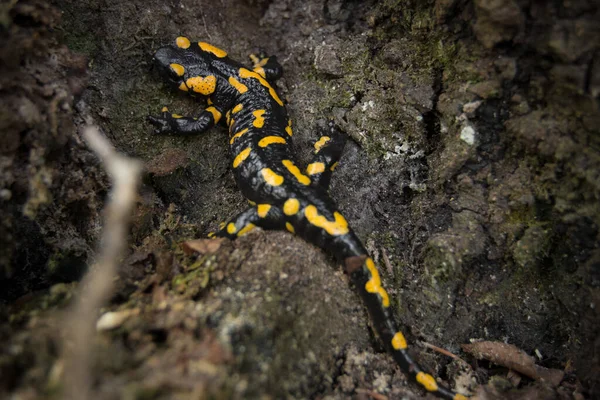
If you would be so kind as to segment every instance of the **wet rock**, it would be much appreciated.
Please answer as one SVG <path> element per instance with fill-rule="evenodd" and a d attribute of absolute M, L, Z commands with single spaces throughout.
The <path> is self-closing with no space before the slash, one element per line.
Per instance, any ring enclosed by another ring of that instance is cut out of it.
<path fill-rule="evenodd" d="M 499 74 L 502 79 L 510 81 L 514 79 L 516 75 L 517 71 L 517 63 L 515 58 L 507 57 L 500 57 L 494 61 L 494 65 Z"/>
<path fill-rule="evenodd" d="M 435 94 L 433 87 L 433 80 L 427 77 L 425 77 L 417 81 L 409 74 L 404 72 L 396 72 L 392 70 L 381 70 L 377 72 L 377 78 L 383 86 L 391 87 L 393 91 L 392 95 L 403 103 L 409 104 L 414 107 L 422 113 L 432 110 L 433 106 L 433 101 Z"/>
<path fill-rule="evenodd" d="M 315 49 L 314 60 L 314 67 L 318 72 L 334 76 L 339 77 L 343 75 L 343 71 L 342 64 L 338 55 L 337 54 L 337 46 L 329 44 L 322 44 Z"/>
<path fill-rule="evenodd" d="M 564 62 L 574 62 L 586 53 L 598 46 L 598 41 L 597 39 L 600 35 L 600 26 L 597 19 L 580 19 L 573 20 L 564 20 L 554 23 L 547 42 L 542 44 L 547 47 L 551 54 L 557 57 Z"/>
<path fill-rule="evenodd" d="M 511 40 L 524 29 L 524 17 L 517 3 L 513 0 L 475 0 L 475 8 L 477 20 L 474 26 L 474 30 L 478 40 L 487 48 L 491 48 L 501 42 Z"/>
<path fill-rule="evenodd" d="M 539 111 L 535 111 L 526 115 L 510 119 L 506 123 L 508 133 L 512 135 L 530 151 L 534 152 L 541 151 L 546 155 L 550 155 L 554 153 L 554 148 L 557 144 L 554 139 L 558 134 L 557 130 L 559 127 L 554 119 Z"/>
<path fill-rule="evenodd" d="M 325 13 L 328 18 L 335 21 L 346 21 L 350 16 L 352 3 L 342 0 L 328 0 L 325 4 Z"/>
<path fill-rule="evenodd" d="M 438 156 L 434 157 L 432 171 L 434 180 L 440 184 L 454 176 L 463 166 L 469 158 L 475 155 L 476 151 L 475 141 L 476 139 L 476 132 L 472 126 L 468 124 L 458 128 L 458 132 L 450 133 L 445 138 L 446 145 Z"/>
<path fill-rule="evenodd" d="M 469 210 L 477 213 L 481 215 L 485 215 L 488 208 L 486 194 L 483 185 L 477 184 L 466 174 L 462 174 L 457 177 L 459 188 L 459 192 L 455 200 L 450 203 L 452 208 L 457 211 Z"/>
<path fill-rule="evenodd" d="M 501 86 L 499 81 L 495 80 L 489 80 L 470 85 L 468 89 L 470 93 L 473 93 L 484 99 L 499 97 L 501 93 Z"/>
<path fill-rule="evenodd" d="M 462 266 L 468 260 L 483 254 L 487 237 L 481 223 L 481 216 L 473 211 L 466 210 L 452 215 L 452 227 L 445 232 L 434 235 L 430 238 L 426 245 L 426 250 L 425 263 L 434 275 L 443 275 L 447 274 L 451 275 L 459 273 Z"/>
<path fill-rule="evenodd" d="M 443 116 L 447 116 L 449 124 L 453 121 L 455 117 L 458 117 L 462 114 L 467 112 L 462 109 L 467 104 L 475 105 L 474 104 L 477 100 L 475 95 L 469 92 L 463 91 L 456 91 L 439 94 L 436 110 Z"/>
<path fill-rule="evenodd" d="M 555 87 L 563 88 L 578 94 L 583 94 L 585 91 L 586 78 L 587 70 L 587 66 L 571 65 L 563 65 L 557 64 L 551 69 L 549 73 L 551 81 L 554 83 Z"/>
<path fill-rule="evenodd" d="M 482 102 L 483 101 L 479 100 L 478 101 L 474 101 L 464 104 L 462 109 L 465 114 L 470 118 L 474 116 L 476 111 L 482 103 Z"/>
<path fill-rule="evenodd" d="M 344 281 L 326 261 L 325 254 L 300 239 L 282 232 L 272 233 L 254 232 L 233 243 L 234 249 L 219 249 L 217 253 L 219 269 L 225 274 L 225 280 L 221 283 L 215 283 L 210 295 L 200 310 L 210 321 L 222 343 L 237 355 L 234 361 L 238 369 L 248 362 L 261 367 L 248 369 L 239 376 L 249 383 L 238 398 L 252 398 L 259 394 L 269 393 L 277 398 L 284 397 L 284 393 L 294 393 L 296 397 L 305 397 L 315 385 L 319 385 L 324 375 L 333 366 L 342 347 L 336 344 L 343 336 L 351 343 L 364 344 L 366 339 L 366 324 L 360 306 L 352 307 L 355 297 Z M 298 370 L 307 371 L 300 376 L 296 374 Z M 238 268 L 242 259 L 244 268 Z"/>
<path fill-rule="evenodd" d="M 541 258 L 547 254 L 548 250 L 550 235 L 549 231 L 540 226 L 532 226 L 526 229 L 522 237 L 514 244 L 512 252 L 513 258 L 518 265 L 522 267 L 530 267 L 536 265 Z"/>
<path fill-rule="evenodd" d="M 385 44 L 381 51 L 381 56 L 383 61 L 387 64 L 393 67 L 400 67 L 403 69 L 408 67 L 410 63 L 410 56 L 409 54 L 410 44 L 407 38 L 403 38 L 401 39 L 396 39 L 392 40 Z"/>
<path fill-rule="evenodd" d="M 527 114 L 530 110 L 530 108 L 528 102 L 521 95 L 517 94 L 516 94 L 511 97 L 511 112 L 518 115 L 523 115 Z"/>

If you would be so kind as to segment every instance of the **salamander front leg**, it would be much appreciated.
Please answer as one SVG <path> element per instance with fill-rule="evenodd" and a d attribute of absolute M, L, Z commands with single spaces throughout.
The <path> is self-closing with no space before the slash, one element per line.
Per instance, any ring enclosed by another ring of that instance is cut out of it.
<path fill-rule="evenodd" d="M 320 138 L 314 145 L 315 150 L 313 160 L 307 165 L 306 172 L 310 177 L 314 185 L 319 185 L 328 189 L 332 173 L 336 167 L 341 156 L 346 142 L 346 137 L 333 122 L 329 122 L 329 131 Z"/>
<path fill-rule="evenodd" d="M 214 126 L 221 119 L 221 112 L 215 106 L 210 106 L 203 110 L 197 118 L 187 117 L 170 113 L 165 106 L 159 116 L 148 116 L 146 120 L 155 127 L 154 133 L 162 135 L 168 134 L 181 135 L 194 135 L 202 133 Z"/>

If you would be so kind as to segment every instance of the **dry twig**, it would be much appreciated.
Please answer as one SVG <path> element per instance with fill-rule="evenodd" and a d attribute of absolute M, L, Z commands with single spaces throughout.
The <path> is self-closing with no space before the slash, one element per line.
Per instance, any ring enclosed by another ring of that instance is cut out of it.
<path fill-rule="evenodd" d="M 91 149 L 100 157 L 113 181 L 113 187 L 110 198 L 105 210 L 105 223 L 102 236 L 102 247 L 97 261 L 91 268 L 80 284 L 74 307 L 67 317 L 66 325 L 67 329 L 63 350 L 65 362 L 64 378 L 65 398 L 69 399 L 86 400 L 92 398 L 91 388 L 92 380 L 90 374 L 90 350 L 95 332 L 95 322 L 98 310 L 108 299 L 112 291 L 113 279 L 117 269 L 117 262 L 126 244 L 128 223 L 136 195 L 136 189 L 141 169 L 141 165 L 136 161 L 118 154 L 96 127 L 85 127 L 83 135 Z"/>
<path fill-rule="evenodd" d="M 445 349 L 439 347 L 435 345 L 431 344 L 427 342 L 421 342 L 424 347 L 431 349 L 437 352 L 452 358 L 456 360 L 459 360 L 466 364 L 466 362 L 458 356 Z"/>

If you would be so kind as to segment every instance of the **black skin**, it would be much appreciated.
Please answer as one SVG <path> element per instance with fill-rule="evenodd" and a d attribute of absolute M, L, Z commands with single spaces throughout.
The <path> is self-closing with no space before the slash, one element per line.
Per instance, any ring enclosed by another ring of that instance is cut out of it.
<path fill-rule="evenodd" d="M 156 52 L 154 62 L 162 77 L 176 87 L 194 96 L 204 97 L 210 105 L 196 118 L 174 116 L 167 111 L 157 116 L 149 116 L 148 121 L 154 126 L 156 134 L 190 135 L 199 134 L 211 128 L 219 120 L 219 116 L 226 114 L 230 132 L 231 153 L 234 157 L 233 170 L 236 181 L 244 196 L 256 204 L 234 217 L 215 236 L 234 239 L 256 226 L 266 229 L 291 230 L 304 239 L 330 252 L 345 265 L 345 269 L 368 309 L 376 331 L 403 371 L 415 379 L 422 370 L 412 359 L 405 348 L 393 349 L 392 338 L 399 332 L 391 309 L 381 293 L 367 290 L 368 282 L 375 279 L 379 282 L 378 273 L 367 267 L 368 254 L 363 245 L 345 221 L 327 192 L 334 164 L 339 160 L 347 139 L 332 122 L 324 134 L 329 140 L 321 140 L 322 146 L 316 149 L 312 163 L 323 163 L 324 168 L 295 173 L 283 164 L 285 159 L 297 166 L 291 151 L 292 145 L 290 121 L 285 107 L 275 91 L 273 84 L 282 74 L 282 68 L 274 57 L 251 57 L 255 63 L 253 69 L 261 75 L 252 74 L 252 70 L 226 56 L 221 50 L 205 51 L 196 43 L 178 37 L 176 44 L 163 47 Z M 216 84 L 206 89 L 194 90 L 187 82 L 195 77 L 208 78 Z M 452 391 L 438 385 L 430 392 L 442 398 L 459 400 Z M 279 184 L 268 183 L 262 171 L 267 168 L 284 180 Z M 284 204 L 288 199 L 297 199 L 299 206 L 286 214 Z M 310 221 L 306 207 L 316 209 L 319 219 Z M 261 148 L 260 143 L 266 137 L 275 137 L 277 141 Z M 323 217 L 338 230 L 328 231 L 322 227 Z M 232 77 L 248 89 L 241 91 L 232 84 Z M 258 110 L 264 110 L 262 123 L 253 113 Z M 246 149 L 250 149 L 245 159 L 234 161 Z"/>

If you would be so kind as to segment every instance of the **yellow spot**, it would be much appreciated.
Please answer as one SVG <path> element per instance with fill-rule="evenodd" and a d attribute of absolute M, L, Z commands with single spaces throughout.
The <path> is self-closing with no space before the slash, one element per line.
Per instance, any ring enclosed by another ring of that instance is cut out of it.
<path fill-rule="evenodd" d="M 255 72 L 262 76 L 264 78 L 266 78 L 266 74 L 264 68 L 260 66 L 256 67 L 254 67 L 253 70 Z"/>
<path fill-rule="evenodd" d="M 171 114 L 171 117 L 177 119 L 182 118 L 182 115 L 176 114 Z"/>
<path fill-rule="evenodd" d="M 219 229 L 224 229 L 226 225 L 225 222 L 220 222 L 219 225 Z"/>
<path fill-rule="evenodd" d="M 168 109 L 165 105 L 161 110 L 161 112 L 168 112 Z"/>
<path fill-rule="evenodd" d="M 285 129 L 286 133 L 291 137 L 293 134 L 291 124 L 292 126 L 292 121 L 290 118 L 288 121 L 288 124 Z"/>
<path fill-rule="evenodd" d="M 232 110 L 231 113 L 234 114 L 242 110 L 243 109 L 243 105 L 241 104 L 236 105 Z"/>
<path fill-rule="evenodd" d="M 204 95 L 210 95 L 215 91 L 216 87 L 216 78 L 214 75 L 210 75 L 206 77 L 197 76 L 187 79 L 185 83 L 190 88 L 195 92 Z"/>
<path fill-rule="evenodd" d="M 254 54 L 250 54 L 249 57 L 254 64 L 255 65 L 261 60 Z"/>
<path fill-rule="evenodd" d="M 279 105 L 283 106 L 283 103 L 278 96 L 276 92 L 270 84 L 266 81 L 264 77 L 255 72 L 253 72 L 245 68 L 240 68 L 239 73 L 240 78 L 254 78 L 258 80 L 264 87 L 268 89 L 271 96 Z"/>
<path fill-rule="evenodd" d="M 176 38 L 176 44 L 179 48 L 186 49 L 190 46 L 190 42 L 188 38 L 180 36 Z"/>
<path fill-rule="evenodd" d="M 207 111 L 211 113 L 213 117 L 215 125 L 216 124 L 218 123 L 220 119 L 222 114 L 216 108 L 212 106 L 205 108 L 205 111 Z"/>
<path fill-rule="evenodd" d="M 339 162 L 335 162 L 330 168 L 330 172 L 331 171 L 333 172 L 336 168 L 338 166 Z"/>
<path fill-rule="evenodd" d="M 254 66 L 258 66 L 262 67 L 266 65 L 269 59 L 268 57 L 261 59 L 259 59 L 256 55 L 252 54 L 251 53 L 249 57 L 254 64 Z"/>
<path fill-rule="evenodd" d="M 312 182 L 311 181 L 309 177 L 301 173 L 301 172 L 297 166 L 295 166 L 293 162 L 289 160 L 283 160 L 282 163 L 288 170 L 291 174 L 295 176 L 296 178 L 301 184 L 308 185 Z"/>
<path fill-rule="evenodd" d="M 283 210 L 284 214 L 285 214 L 289 216 L 294 215 L 299 211 L 300 206 L 300 202 L 295 198 L 290 198 L 284 203 Z"/>
<path fill-rule="evenodd" d="M 213 102 L 211 98 L 207 98 L 207 104 L 209 105 L 213 105 Z"/>
<path fill-rule="evenodd" d="M 248 128 L 245 128 L 237 133 L 231 137 L 230 142 L 230 144 L 234 144 L 233 143 L 236 139 L 240 137 L 248 131 Z"/>
<path fill-rule="evenodd" d="M 179 86 L 178 88 L 183 91 L 188 91 L 188 88 L 185 82 L 182 82 Z"/>
<path fill-rule="evenodd" d="M 248 87 L 240 82 L 235 78 L 233 77 L 229 77 L 228 82 L 241 94 L 242 94 L 248 91 Z"/>
<path fill-rule="evenodd" d="M 183 66 L 179 64 L 175 63 L 171 63 L 170 66 L 171 69 L 179 76 L 183 76 L 185 72 L 185 70 Z"/>
<path fill-rule="evenodd" d="M 268 184 L 272 186 L 279 186 L 283 183 L 284 179 L 281 175 L 279 175 L 273 171 L 269 168 L 264 168 L 260 171 L 263 177 Z"/>
<path fill-rule="evenodd" d="M 370 293 L 377 293 L 381 298 L 382 304 L 385 308 L 389 306 L 389 297 L 386 291 L 381 285 L 381 281 L 379 273 L 372 259 L 369 257 L 365 262 L 368 269 L 371 275 L 371 279 L 365 284 L 365 290 Z"/>
<path fill-rule="evenodd" d="M 258 143 L 259 147 L 266 147 L 271 144 L 277 144 L 277 143 L 281 144 L 285 144 L 286 140 L 283 138 L 276 136 L 269 136 L 262 138 Z"/>
<path fill-rule="evenodd" d="M 247 146 L 247 148 L 241 151 L 235 158 L 233 162 L 233 168 L 237 168 L 245 159 L 247 159 L 251 152 L 251 148 Z"/>
<path fill-rule="evenodd" d="M 331 138 L 327 136 L 323 136 L 314 144 L 315 152 L 315 153 L 320 151 L 323 146 L 329 141 L 331 140 Z"/>
<path fill-rule="evenodd" d="M 417 382 L 421 384 L 427 391 L 436 391 L 438 390 L 438 386 L 434 378 L 429 374 L 427 374 L 423 372 L 419 372 L 416 376 L 416 378 Z"/>
<path fill-rule="evenodd" d="M 325 168 L 325 164 L 322 162 L 314 162 L 316 163 L 312 163 L 307 166 L 307 174 L 309 175 L 313 175 L 318 174 L 324 172 Z"/>
<path fill-rule="evenodd" d="M 287 230 L 292 233 L 295 234 L 295 230 L 293 226 L 290 222 L 286 222 L 286 224 L 285 225 Z"/>
<path fill-rule="evenodd" d="M 237 236 L 242 236 L 249 232 L 255 228 L 255 225 L 251 223 L 248 223 L 247 225 L 240 230 L 237 234 Z"/>
<path fill-rule="evenodd" d="M 203 51 L 211 53 L 220 58 L 226 57 L 228 55 L 225 51 L 205 42 L 199 42 L 198 44 L 199 46 Z"/>
<path fill-rule="evenodd" d="M 402 332 L 397 332 L 392 339 L 391 343 L 394 349 L 397 350 L 402 350 L 407 348 L 407 343 L 405 338 Z"/>
<path fill-rule="evenodd" d="M 208 233 L 207 236 L 207 237 L 211 238 L 215 236 L 215 232 L 212 232 L 212 231 Z"/>
<path fill-rule="evenodd" d="M 234 223 L 233 222 L 229 222 L 231 223 L 227 224 L 227 232 L 230 234 L 234 234 L 237 230 Z"/>
<path fill-rule="evenodd" d="M 248 203 L 253 206 L 256 206 L 257 203 L 251 200 L 248 200 Z"/>
<path fill-rule="evenodd" d="M 235 122 L 236 121 L 232 118 L 228 118 L 230 119 L 227 121 L 229 128 L 229 132 L 231 133 L 233 129 Z"/>
<path fill-rule="evenodd" d="M 257 110 L 252 113 L 255 118 L 253 122 L 253 126 L 257 128 L 261 128 L 264 126 L 264 122 L 265 118 L 262 116 L 265 114 L 266 110 L 262 109 L 261 110 Z"/>
<path fill-rule="evenodd" d="M 461 394 L 458 394 L 458 393 L 454 395 L 453 400 L 467 400 L 469 399 L 465 396 Z"/>
<path fill-rule="evenodd" d="M 334 221 L 327 220 L 324 216 L 319 214 L 317 209 L 315 205 L 310 205 L 306 207 L 304 212 L 305 216 L 310 223 L 318 227 L 325 229 L 330 235 L 335 236 L 347 234 L 349 230 L 347 222 L 343 216 L 338 212 L 334 212 Z"/>
<path fill-rule="evenodd" d="M 258 216 L 262 218 L 266 217 L 268 213 L 271 208 L 271 205 L 269 204 L 261 204 L 257 206 L 257 212 Z"/>

